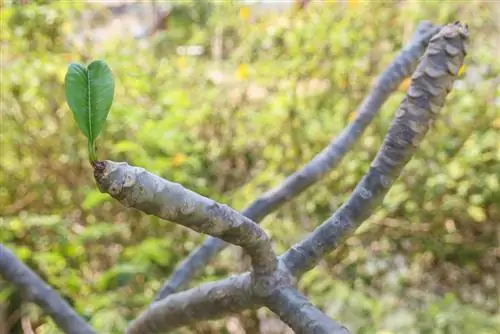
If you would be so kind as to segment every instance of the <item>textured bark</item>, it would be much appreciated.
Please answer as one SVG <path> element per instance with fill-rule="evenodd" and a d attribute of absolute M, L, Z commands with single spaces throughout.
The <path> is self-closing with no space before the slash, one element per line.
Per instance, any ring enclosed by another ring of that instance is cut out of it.
<path fill-rule="evenodd" d="M 218 318 L 231 313 L 238 313 L 253 307 L 258 307 L 262 305 L 253 297 L 251 289 L 251 275 L 247 274 L 232 277 L 224 280 L 201 285 L 198 287 L 174 294 L 158 302 L 154 303 L 133 321 L 127 330 L 127 334 L 163 333 L 198 321 Z"/>
<path fill-rule="evenodd" d="M 0 243 L 0 274 L 7 280 L 16 286 L 22 293 L 24 298 L 37 304 L 44 310 L 65 333 L 72 334 L 94 334 L 95 332 L 87 325 L 85 321 L 76 314 L 68 304 L 49 286 L 37 275 L 15 257 L 13 253 Z"/>
<path fill-rule="evenodd" d="M 204 320 L 219 318 L 226 315 L 240 313 L 245 310 L 267 306 L 273 311 L 297 333 L 350 333 L 347 329 L 334 321 L 315 307 L 293 287 L 293 278 L 285 267 L 281 266 L 274 273 L 265 277 L 256 278 L 250 273 L 241 274 L 227 279 L 201 285 L 199 287 L 173 294 L 162 300 L 154 303 L 130 324 L 126 334 L 153 333 L 162 333 Z"/>
<path fill-rule="evenodd" d="M 94 165 L 96 180 L 101 191 L 106 192 L 126 206 L 178 223 L 199 232 L 205 233 L 242 247 L 252 258 L 253 271 L 170 295 L 154 303 L 129 325 L 127 333 L 162 333 L 203 320 L 219 318 L 225 315 L 265 306 L 273 311 L 297 333 L 348 333 L 347 329 L 326 316 L 294 288 L 295 281 L 305 272 L 313 268 L 322 257 L 336 247 L 339 241 L 359 226 L 380 205 L 388 191 L 416 150 L 443 105 L 466 55 L 465 42 L 468 37 L 467 27 L 458 22 L 444 27 L 432 38 L 420 63 L 413 75 L 407 95 L 401 104 L 379 151 L 366 174 L 348 199 L 333 215 L 302 241 L 291 248 L 277 260 L 267 236 L 255 222 L 225 205 L 220 204 L 139 168 L 109 161 L 100 162 Z M 327 148 L 301 170 L 289 178 L 281 187 L 258 200 L 247 209 L 245 214 L 259 220 L 276 207 L 307 187 L 338 163 L 347 150 L 359 136 L 390 92 L 396 76 L 404 76 L 402 64 L 395 66 L 380 78 L 374 88 L 379 94 L 365 100 L 355 121 Z M 65 301 L 0 243 L 0 274 L 15 285 L 27 300 L 35 302 L 52 317 L 57 325 L 66 333 L 85 334 L 95 332 L 71 308 Z M 209 254 L 216 254 L 218 248 L 209 247 Z M 417 43 L 426 44 L 424 39 Z"/>
<path fill-rule="evenodd" d="M 96 166 L 94 175 L 99 188 L 102 192 L 108 193 L 127 207 L 132 207 L 145 213 L 178 223 L 199 232 L 218 237 L 228 242 L 242 247 L 252 259 L 253 271 L 258 275 L 270 274 L 276 269 L 277 261 L 269 239 L 263 230 L 254 222 L 228 206 L 217 202 L 186 189 L 179 184 L 168 181 L 141 168 L 131 166 L 126 163 L 118 163 L 110 161 L 101 161 Z"/>
<path fill-rule="evenodd" d="M 382 202 L 388 191 L 416 150 L 440 110 L 443 106 L 446 98 L 452 87 L 459 69 L 463 63 L 465 55 L 465 41 L 467 37 L 467 29 L 459 24 L 446 26 L 436 35 L 432 39 L 418 67 L 412 76 L 412 82 L 408 90 L 406 98 L 402 102 L 387 134 L 381 148 L 372 163 L 367 173 L 359 183 L 347 201 L 335 212 L 333 216 L 302 241 L 290 248 L 282 257 L 285 264 L 292 273 L 297 276 L 314 267 L 321 258 L 335 248 L 341 237 L 345 237 L 348 232 L 358 227 Z"/>
<path fill-rule="evenodd" d="M 345 155 L 361 135 L 388 97 L 401 83 L 407 77 L 414 71 L 418 61 L 431 37 L 440 29 L 427 21 L 423 21 L 418 26 L 408 45 L 397 55 L 395 59 L 379 77 L 370 92 L 358 108 L 355 118 L 341 133 L 333 139 L 327 147 L 301 169 L 287 178 L 282 184 L 264 194 L 248 206 L 241 214 L 258 223 L 269 214 L 304 191 L 323 177 L 337 166 Z M 166 281 L 156 296 L 155 302 L 186 286 L 196 273 L 205 267 L 213 257 L 229 245 L 220 239 L 209 237 L 176 267 L 170 279 Z"/>
<path fill-rule="evenodd" d="M 468 35 L 467 28 L 458 23 L 446 26 L 432 39 L 418 67 L 412 77 L 412 82 L 405 98 L 399 108 L 381 148 L 371 165 L 368 172 L 360 182 L 349 199 L 326 221 L 305 239 L 286 252 L 280 259 L 279 269 L 273 274 L 254 281 L 250 280 L 248 290 L 254 295 L 245 295 L 237 305 L 236 311 L 246 307 L 256 307 L 255 298 L 275 312 L 298 333 L 331 333 L 348 331 L 328 318 L 308 302 L 293 288 L 291 275 L 298 278 L 301 274 L 315 266 L 318 260 L 336 247 L 339 240 L 353 230 L 377 208 L 394 181 L 399 175 L 416 150 L 437 114 L 441 109 L 450 90 L 465 56 L 465 41 Z M 208 295 L 208 291 L 217 291 L 231 285 L 228 279 L 209 284 L 210 289 L 193 289 L 173 295 L 153 304 L 154 312 L 147 311 L 139 317 L 145 326 L 140 330 L 153 329 L 159 331 L 166 326 L 172 330 L 172 323 L 160 322 L 166 318 L 179 319 L 183 311 L 189 315 L 183 317 L 183 323 L 175 322 L 175 326 L 181 326 L 191 319 L 198 320 L 202 314 L 206 320 L 209 312 L 211 318 L 227 314 L 229 310 L 228 306 L 234 299 L 234 295 L 229 297 L 223 293 L 218 294 L 217 302 Z M 174 298 L 197 293 L 196 301 L 189 301 L 190 298 L 183 298 L 183 306 L 172 310 Z M 234 281 L 249 280 L 248 273 L 233 278 Z M 197 304 L 204 304 L 209 310 L 200 309 L 196 312 L 192 311 Z M 219 305 L 219 311 L 211 310 L 211 305 Z"/>
<path fill-rule="evenodd" d="M 266 305 L 275 313 L 298 334 L 345 334 L 350 332 L 345 327 L 338 324 L 331 319 L 325 314 L 311 304 L 303 295 L 293 288 L 290 287 L 276 290 L 267 300 Z"/>

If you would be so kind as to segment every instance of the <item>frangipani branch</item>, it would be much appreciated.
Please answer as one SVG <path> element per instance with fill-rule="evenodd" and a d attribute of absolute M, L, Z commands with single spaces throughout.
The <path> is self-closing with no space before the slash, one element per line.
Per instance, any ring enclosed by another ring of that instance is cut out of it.
<path fill-rule="evenodd" d="M 74 311 L 68 303 L 61 298 L 59 294 L 55 291 L 36 274 L 24 264 L 8 249 L 2 244 L 0 244 L 0 275 L 13 284 L 22 294 L 26 300 L 33 302 L 40 306 L 54 321 L 60 329 L 69 334 L 95 334 L 91 327 Z"/>
<path fill-rule="evenodd" d="M 368 218 L 381 203 L 394 182 L 400 175 L 404 167 L 411 158 L 439 112 L 442 108 L 448 94 L 451 90 L 459 69 L 462 65 L 466 54 L 465 43 L 468 35 L 467 28 L 457 23 L 445 26 L 440 32 L 433 37 L 419 65 L 412 76 L 412 81 L 405 98 L 402 102 L 380 149 L 372 163 L 367 173 L 359 183 L 347 201 L 336 211 L 332 217 L 321 225 L 312 233 L 285 253 L 281 258 L 289 270 L 296 276 L 313 268 L 320 259 L 336 247 L 340 239 L 359 226 L 364 220 Z"/>
<path fill-rule="evenodd" d="M 266 306 L 272 311 L 279 316 L 279 318 L 293 329 L 295 333 L 334 334 L 346 334 L 350 333 L 347 328 L 335 322 L 324 313 L 318 309 L 304 296 L 294 288 L 289 286 L 277 290 L 266 299 Z"/>
<path fill-rule="evenodd" d="M 433 37 L 418 67 L 412 77 L 412 82 L 405 98 L 399 108 L 381 147 L 368 172 L 360 182 L 351 196 L 332 217 L 322 224 L 304 240 L 291 248 L 280 259 L 280 264 L 275 272 L 267 277 L 267 288 L 259 289 L 266 277 L 253 281 L 248 273 L 234 277 L 233 280 L 247 286 L 246 290 L 250 295 L 246 295 L 238 305 L 238 311 L 244 307 L 253 308 L 259 305 L 254 299 L 262 300 L 261 304 L 270 308 L 297 333 L 325 333 L 346 332 L 347 330 L 329 319 L 303 298 L 293 287 L 293 277 L 297 278 L 316 265 L 317 261 L 336 247 L 340 239 L 344 238 L 372 214 L 381 203 L 392 184 L 400 175 L 404 167 L 412 157 L 436 116 L 443 106 L 447 96 L 451 90 L 459 69 L 463 63 L 465 55 L 465 42 L 468 37 L 467 28 L 458 22 L 444 27 L 438 34 Z M 231 311 L 228 306 L 235 295 L 218 294 L 217 303 L 210 301 L 209 291 L 217 290 L 231 284 L 227 279 L 210 284 L 207 292 L 202 288 L 174 294 L 163 301 L 157 302 L 140 316 L 141 324 L 148 324 L 141 330 L 152 329 L 159 331 L 163 329 L 162 325 L 172 327 L 161 320 L 179 313 L 179 309 L 173 310 L 169 308 L 174 304 L 167 302 L 185 294 L 205 291 L 198 296 L 198 304 L 202 300 L 208 305 L 219 305 L 218 311 L 210 310 L 212 316 L 220 317 Z M 188 302 L 184 299 L 188 304 L 182 305 L 185 310 L 191 309 L 195 303 Z M 192 313 L 188 314 L 198 320 L 200 312 Z M 319 326 L 314 329 L 310 326 Z"/>
<path fill-rule="evenodd" d="M 415 152 L 436 116 L 443 106 L 465 57 L 465 42 L 468 37 L 467 27 L 457 22 L 443 28 L 432 38 L 422 59 L 412 77 L 412 82 L 406 96 L 398 110 L 382 146 L 367 172 L 347 201 L 326 221 L 302 241 L 292 247 L 277 260 L 267 235 L 255 222 L 225 205 L 220 204 L 139 168 L 109 161 L 93 163 L 98 187 L 125 205 L 213 236 L 242 247 L 252 258 L 253 271 L 177 293 L 154 303 L 129 325 L 128 333 L 161 333 L 202 320 L 213 319 L 248 309 L 266 306 L 274 312 L 297 333 L 348 333 L 347 329 L 325 315 L 294 288 L 295 282 L 305 272 L 313 268 L 324 255 L 331 251 L 373 213 Z M 66 333 L 87 334 L 95 333 L 71 308 L 65 301 L 0 243 L 0 274 L 25 294 L 25 298 L 36 303 L 53 318 L 56 324 Z M 321 153 L 275 192 L 250 206 L 246 213 L 257 221 L 272 209 L 307 187 L 324 174 L 342 158 L 345 149 L 335 141 Z M 381 99 L 373 97 L 372 102 L 363 103 L 356 119 L 340 137 L 348 147 L 364 129 L 363 117 L 372 118 L 387 96 Z M 383 84 L 383 74 L 373 89 Z M 403 68 L 394 64 L 394 73 Z"/>
<path fill-rule="evenodd" d="M 167 220 L 172 221 L 201 233 L 215 236 L 235 245 L 241 246 L 252 259 L 253 269 L 257 276 L 271 273 L 276 269 L 277 259 L 268 237 L 261 227 L 248 218 L 226 205 L 218 203 L 185 188 L 179 184 L 168 181 L 141 168 L 131 166 L 126 163 L 118 163 L 106 160 L 97 163 L 94 171 L 94 175 L 99 188 L 121 202 L 125 207 L 132 207 L 145 213 Z"/>
<path fill-rule="evenodd" d="M 129 326 L 126 333 L 131 334 L 162 333 L 199 321 L 217 318 L 233 313 L 238 313 L 250 308 L 263 306 L 253 297 L 251 290 L 251 278 L 249 273 L 236 276 L 220 281 L 203 284 L 195 288 L 173 294 L 166 298 L 158 302 L 154 303 L 133 321 Z"/>
<path fill-rule="evenodd" d="M 292 286 L 293 278 L 285 267 L 281 267 L 272 274 L 257 280 L 249 273 L 234 276 L 224 280 L 203 284 L 197 287 L 173 294 L 162 300 L 151 304 L 149 308 L 142 312 L 129 326 L 126 334 L 164 333 L 200 321 L 219 318 L 231 314 L 236 314 L 248 309 L 254 309 L 266 306 L 279 315 L 281 319 L 298 333 L 311 333 L 342 334 L 349 333 L 347 329 L 331 319 L 314 306 Z"/>
<path fill-rule="evenodd" d="M 348 151 L 362 134 L 389 96 L 401 83 L 407 77 L 413 72 L 429 40 L 440 29 L 427 21 L 421 21 L 407 46 L 401 50 L 394 60 L 378 78 L 370 92 L 358 108 L 355 118 L 339 135 L 335 137 L 325 149 L 298 171 L 290 176 L 281 184 L 261 196 L 243 210 L 242 214 L 256 222 L 259 222 L 272 212 L 304 191 L 318 181 L 337 166 Z M 155 302 L 186 286 L 196 273 L 205 267 L 209 261 L 228 245 L 223 240 L 209 237 L 184 260 L 177 265 L 170 279 L 166 281 L 155 297 Z"/>

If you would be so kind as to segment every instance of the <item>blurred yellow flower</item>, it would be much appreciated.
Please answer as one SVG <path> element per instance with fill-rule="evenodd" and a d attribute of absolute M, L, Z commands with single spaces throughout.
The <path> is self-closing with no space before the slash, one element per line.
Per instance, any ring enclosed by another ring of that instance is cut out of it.
<path fill-rule="evenodd" d="M 348 122 L 351 122 L 356 116 L 356 111 L 353 111 L 349 113 L 348 116 Z"/>
<path fill-rule="evenodd" d="M 346 81 L 343 77 L 342 80 L 341 78 L 339 82 L 339 86 L 341 89 L 345 89 L 347 86 L 347 79 Z"/>
<path fill-rule="evenodd" d="M 182 56 L 177 58 L 177 64 L 180 69 L 185 69 L 187 65 L 186 57 Z"/>
<path fill-rule="evenodd" d="M 71 62 L 74 58 L 72 54 L 70 53 L 63 53 L 63 57 L 66 62 Z"/>
<path fill-rule="evenodd" d="M 494 121 L 493 119 L 492 126 L 492 127 L 496 129 L 500 129 L 500 117 L 496 118 Z"/>
<path fill-rule="evenodd" d="M 177 167 L 183 164 L 183 163 L 187 158 L 187 156 L 181 153 L 176 153 L 172 158 L 172 165 L 173 167 Z"/>
<path fill-rule="evenodd" d="M 411 78 L 407 78 L 399 85 L 398 90 L 401 91 L 406 92 L 409 87 L 411 83 Z"/>
<path fill-rule="evenodd" d="M 237 76 L 238 80 L 244 80 L 248 75 L 248 68 L 246 64 L 240 64 L 237 69 L 236 74 L 236 78 Z"/>
<path fill-rule="evenodd" d="M 463 65 L 462 65 L 459 70 L 457 74 L 457 77 L 459 77 L 463 74 L 465 70 L 465 66 Z"/>
<path fill-rule="evenodd" d="M 349 8 L 353 8 L 357 6 L 359 4 L 360 0 L 348 0 L 348 6 Z"/>
<path fill-rule="evenodd" d="M 250 15 L 250 9 L 247 7 L 241 7 L 239 11 L 239 16 L 242 21 L 247 21 L 249 19 Z"/>

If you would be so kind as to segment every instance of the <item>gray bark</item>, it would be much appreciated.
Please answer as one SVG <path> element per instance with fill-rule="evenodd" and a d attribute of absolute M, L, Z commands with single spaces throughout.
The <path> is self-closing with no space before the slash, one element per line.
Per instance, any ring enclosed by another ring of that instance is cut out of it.
<path fill-rule="evenodd" d="M 408 45 L 397 55 L 395 59 L 380 76 L 376 81 L 370 92 L 357 109 L 357 113 L 352 122 L 317 155 L 301 169 L 290 176 L 281 184 L 262 195 L 247 207 L 242 214 L 256 222 L 259 222 L 272 212 L 301 193 L 314 184 L 339 165 L 344 156 L 360 137 L 389 96 L 414 70 L 431 37 L 440 29 L 426 20 L 419 24 Z M 193 277 L 209 263 L 211 259 L 229 245 L 223 241 L 209 236 L 199 247 L 192 251 L 190 255 L 175 268 L 173 273 L 156 295 L 155 300 L 159 300 L 185 287 Z"/>
<path fill-rule="evenodd" d="M 51 317 L 60 329 L 69 334 L 95 334 L 91 327 L 72 309 L 68 303 L 61 298 L 57 292 L 56 292 L 36 274 L 32 271 L 24 264 L 8 249 L 2 244 L 0 244 L 0 274 L 7 280 L 16 286 L 22 293 L 24 298 L 37 304 Z"/>
<path fill-rule="evenodd" d="M 145 213 L 177 223 L 201 233 L 218 237 L 237 246 L 241 246 L 252 259 L 252 265 L 255 273 L 265 275 L 273 272 L 276 268 L 277 260 L 268 237 L 259 225 L 228 206 L 214 201 L 191 191 L 176 183 L 168 181 L 141 168 L 130 166 L 126 163 L 118 163 L 110 161 L 97 162 L 94 174 L 100 190 L 109 194 L 127 207 L 132 207 Z"/>
<path fill-rule="evenodd" d="M 467 27 L 458 22 L 444 27 L 432 37 L 426 51 L 412 77 L 412 82 L 406 96 L 401 104 L 379 151 L 366 174 L 346 202 L 327 220 L 308 236 L 277 259 L 266 234 L 255 222 L 227 206 L 220 204 L 139 168 L 106 160 L 95 164 L 95 177 L 100 190 L 107 193 L 125 205 L 213 236 L 242 247 L 252 258 L 252 271 L 169 295 L 151 305 L 130 324 L 127 333 L 163 333 L 198 321 L 217 318 L 251 308 L 268 307 L 297 333 L 348 333 L 347 329 L 328 317 L 308 301 L 294 286 L 302 274 L 314 267 L 325 254 L 334 250 L 341 240 L 354 231 L 382 202 L 389 189 L 413 155 L 443 105 L 466 55 L 465 42 L 468 37 Z M 394 65 L 393 70 L 384 73 L 375 86 L 381 96 L 365 100 L 355 120 L 339 138 L 296 174 L 292 175 L 281 187 L 257 201 L 248 209 L 249 215 L 260 219 L 271 210 L 310 185 L 339 161 L 347 149 L 338 143 L 350 146 L 361 133 L 392 89 L 397 77 L 404 77 L 402 64 Z M 0 274 L 26 293 L 26 298 L 40 305 L 66 333 L 94 333 L 90 327 L 46 284 L 28 268 L 15 258 L 13 254 L 0 244 Z"/>
<path fill-rule="evenodd" d="M 443 105 L 452 87 L 465 56 L 465 41 L 468 37 L 467 28 L 457 23 L 442 28 L 431 40 L 423 57 L 412 77 L 412 82 L 399 108 L 381 147 L 371 166 L 350 197 L 332 216 L 301 242 L 289 249 L 280 259 L 280 264 L 274 272 L 258 277 L 254 272 L 250 273 L 250 283 L 245 282 L 245 275 L 232 278 L 233 282 L 243 282 L 249 285 L 241 298 L 239 306 L 255 307 L 261 299 L 262 305 L 270 307 L 297 333 L 333 333 L 346 330 L 308 303 L 293 287 L 293 279 L 315 266 L 318 260 L 336 247 L 340 239 L 345 237 L 369 217 L 380 204 L 394 181 L 399 175 L 416 150 Z M 141 321 L 132 323 L 134 333 L 157 332 L 177 325 L 181 326 L 188 323 L 180 323 L 180 318 L 192 321 L 227 314 L 235 301 L 234 294 L 224 293 L 231 280 L 225 280 L 171 295 L 166 303 L 158 302 L 139 317 Z M 185 204 L 184 197 L 187 191 L 182 194 L 178 191 L 172 196 L 165 196 L 165 190 L 169 182 L 149 173 L 141 172 L 141 177 L 127 178 L 135 169 L 124 164 L 122 173 L 110 173 L 103 179 L 101 170 L 96 171 L 96 179 L 101 190 L 106 191 L 112 196 L 147 213 L 154 214 L 167 212 L 171 215 L 163 215 L 165 219 L 182 218 L 172 213 L 187 207 L 189 213 L 196 212 L 196 224 L 202 226 L 203 216 L 210 222 L 212 216 L 206 213 L 203 204 L 195 205 Z M 129 200 L 129 193 L 138 194 L 135 203 Z M 117 165 L 106 160 L 104 170 Z M 240 240 L 242 230 L 235 230 L 235 240 Z M 216 311 L 209 305 L 217 305 Z M 115 190 L 111 185 L 119 185 Z M 210 226 L 218 226 L 213 221 Z M 190 192 L 190 196 L 199 196 Z M 191 222 L 190 217 L 183 218 Z M 129 187 L 121 186 L 128 183 Z"/>
<path fill-rule="evenodd" d="M 447 96 L 451 90 L 458 71 L 462 65 L 465 55 L 465 49 L 464 42 L 468 33 L 455 25 L 450 25 L 443 28 L 440 33 L 433 37 L 418 67 L 412 76 L 412 82 L 405 98 L 399 108 L 379 152 L 373 161 L 367 173 L 359 183 L 347 201 L 336 211 L 332 217 L 321 225 L 311 234 L 285 253 L 282 258 L 289 270 L 296 276 L 313 268 L 320 259 L 335 248 L 341 237 L 357 227 L 373 213 L 374 209 L 380 205 L 390 188 L 414 153 L 439 112 L 443 106 Z"/>

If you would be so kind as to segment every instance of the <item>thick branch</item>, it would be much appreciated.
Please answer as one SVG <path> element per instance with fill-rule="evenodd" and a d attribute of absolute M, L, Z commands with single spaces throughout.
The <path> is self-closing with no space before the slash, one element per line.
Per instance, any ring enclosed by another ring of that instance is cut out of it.
<path fill-rule="evenodd" d="M 252 265 L 255 273 L 259 275 L 273 272 L 276 268 L 277 260 L 269 239 L 263 230 L 254 222 L 228 206 L 216 202 L 184 188 L 179 184 L 170 182 L 141 168 L 130 166 L 126 163 L 118 163 L 110 161 L 103 161 L 95 165 L 95 177 L 100 190 L 109 194 L 126 206 L 135 208 L 145 213 L 178 223 L 199 232 L 218 237 L 228 242 L 242 247 L 252 259 Z"/>
<path fill-rule="evenodd" d="M 456 78 L 456 74 L 463 63 L 465 55 L 465 41 L 468 35 L 467 28 L 458 23 L 445 26 L 437 35 L 433 37 L 421 62 L 412 77 L 412 82 L 405 98 L 399 108 L 381 148 L 372 163 L 367 173 L 359 183 L 349 199 L 325 222 L 306 238 L 294 246 L 283 255 L 282 259 L 293 275 L 299 276 L 304 272 L 314 267 L 319 259 L 335 248 L 339 240 L 350 231 L 358 227 L 382 202 L 386 194 L 416 150 L 436 116 L 443 106 L 446 98 Z"/>
<path fill-rule="evenodd" d="M 75 313 L 73 309 L 49 286 L 37 275 L 28 268 L 27 266 L 17 259 L 13 253 L 0 243 L 0 274 L 7 280 L 17 287 L 23 294 L 26 299 L 39 305 L 51 317 L 61 330 L 69 334 L 91 334 L 95 333 L 86 322 Z"/>
<path fill-rule="evenodd" d="M 338 324 L 314 306 L 300 293 L 294 287 L 285 287 L 287 288 L 277 289 L 267 300 L 266 306 L 279 316 L 281 320 L 287 324 L 298 334 L 346 334 L 350 332 L 343 326 Z"/>
<path fill-rule="evenodd" d="M 282 267 L 271 274 L 260 278 L 252 277 L 251 273 L 246 273 L 222 280 L 205 284 L 198 287 L 170 295 L 158 302 L 154 303 L 129 325 L 127 334 L 142 334 L 163 333 L 204 320 L 220 318 L 227 315 L 239 313 L 248 309 L 253 309 L 263 306 L 267 306 L 273 311 L 297 333 L 343 333 L 350 333 L 347 329 L 338 324 L 316 308 L 302 295 L 291 286 L 293 278 L 286 268 Z"/>
<path fill-rule="evenodd" d="M 316 182 L 337 166 L 345 155 L 364 131 L 387 98 L 415 68 L 430 38 L 439 30 L 428 21 L 423 21 L 419 25 L 410 42 L 396 57 L 393 61 L 377 80 L 369 94 L 358 108 L 357 114 L 353 121 L 343 131 L 340 135 L 334 138 L 326 148 L 300 170 L 290 176 L 280 185 L 264 194 L 243 211 L 242 214 L 256 222 L 260 222 L 265 217 L 285 203 L 298 195 Z M 175 268 L 170 280 L 166 281 L 154 300 L 159 300 L 187 285 L 197 271 L 206 266 L 213 257 L 228 245 L 223 241 L 209 236 L 203 243 Z"/>
<path fill-rule="evenodd" d="M 249 273 L 236 276 L 220 281 L 208 283 L 195 288 L 174 294 L 158 302 L 154 303 L 130 324 L 126 334 L 137 334 L 164 333 L 174 329 L 204 320 L 219 318 L 225 315 L 241 312 L 249 308 L 263 306 L 252 296 L 251 285 L 251 277 Z"/>
<path fill-rule="evenodd" d="M 357 227 L 382 201 L 389 188 L 407 163 L 428 130 L 431 123 L 443 105 L 465 56 L 465 41 L 468 35 L 466 27 L 458 23 L 445 27 L 433 38 L 420 64 L 412 77 L 413 81 L 408 92 L 399 109 L 381 148 L 367 173 L 348 200 L 330 219 L 325 222 L 303 241 L 289 250 L 281 257 L 278 270 L 254 280 L 249 273 L 244 274 L 224 280 L 203 285 L 198 288 L 175 294 L 155 303 L 131 325 L 130 333 L 168 331 L 200 320 L 217 318 L 227 314 L 263 305 L 269 306 L 276 313 L 298 333 L 335 333 L 347 330 L 331 320 L 305 300 L 292 286 L 288 270 L 296 277 L 314 266 L 321 257 L 335 247 L 339 239 L 349 231 Z"/>

